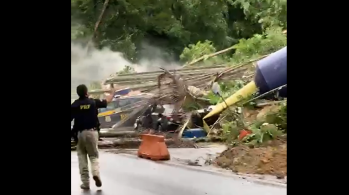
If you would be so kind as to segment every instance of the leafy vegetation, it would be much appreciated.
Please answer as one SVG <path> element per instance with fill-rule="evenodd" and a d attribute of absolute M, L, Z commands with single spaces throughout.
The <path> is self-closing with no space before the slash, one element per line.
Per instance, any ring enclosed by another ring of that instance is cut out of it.
<path fill-rule="evenodd" d="M 211 41 L 206 40 L 206 41 L 203 42 L 199 41 L 199 42 L 195 44 L 190 44 L 187 48 L 186 46 L 180 56 L 180 60 L 183 62 L 190 62 L 203 56 L 208 56 L 208 55 L 213 53 L 216 52 L 216 49 Z M 215 56 L 208 59 L 208 61 L 206 57 L 205 58 L 202 64 L 205 65 L 209 65 L 221 63 L 225 60 L 221 57 L 223 56 Z"/>
<path fill-rule="evenodd" d="M 117 73 L 120 74 L 128 74 L 135 73 L 136 72 L 134 68 L 130 66 L 126 65 L 122 70 Z"/>
<path fill-rule="evenodd" d="M 242 63 L 252 59 L 256 59 L 264 55 L 267 55 L 280 49 L 287 45 L 287 40 L 286 36 L 282 31 L 282 27 L 268 27 L 264 33 L 260 34 L 256 34 L 252 37 L 248 39 L 240 39 L 238 44 L 234 45 L 235 52 L 231 60 L 236 63 Z"/>
<path fill-rule="evenodd" d="M 241 80 L 234 80 L 236 81 L 231 81 L 219 82 L 220 87 L 221 89 L 221 93 L 220 95 L 225 99 L 227 98 L 236 92 L 240 89 L 245 85 L 245 82 Z M 208 100 L 209 98 L 210 103 L 214 105 L 223 101 L 224 100 L 220 97 L 212 93 L 214 92 L 210 91 L 206 97 Z"/>
<path fill-rule="evenodd" d="M 235 50 L 247 50 L 242 47 L 244 44 L 251 50 L 254 45 L 248 46 L 251 43 L 245 41 L 252 37 L 259 40 L 260 44 L 266 43 L 270 32 L 264 30 L 278 27 L 285 30 L 287 26 L 286 14 L 287 16 L 286 0 L 277 0 L 273 1 L 269 0 L 225 0 L 221 1 L 199 0 L 188 1 L 158 0 L 132 0 L 110 1 L 107 6 L 97 30 L 96 34 L 93 33 L 105 1 L 97 0 L 71 0 L 71 39 L 89 40 L 92 36 L 96 47 L 108 47 L 115 51 L 122 52 L 130 60 L 135 62 L 139 59 L 142 49 L 142 44 L 148 43 L 161 48 L 166 52 L 183 61 L 190 61 L 196 57 L 226 48 L 239 43 Z M 229 59 L 234 52 L 234 50 L 226 54 Z M 260 34 L 256 38 L 254 34 Z M 239 56 L 244 54 L 239 52 Z"/>
<path fill-rule="evenodd" d="M 243 113 L 238 113 L 234 115 L 230 112 L 223 113 L 227 117 L 222 122 L 222 135 L 223 139 L 230 145 L 242 144 L 246 144 L 253 147 L 274 139 L 277 138 L 287 132 L 287 104 L 285 100 L 279 107 L 276 111 L 268 112 L 265 118 L 258 119 L 247 125 L 244 121 Z M 245 131 L 248 132 L 245 137 L 241 137 L 241 131 Z"/>
<path fill-rule="evenodd" d="M 266 113 L 261 116 L 255 115 L 260 112 L 261 108 L 256 107 L 257 105 L 256 100 L 251 97 L 243 98 L 236 104 L 223 112 L 219 121 L 219 127 L 221 130 L 219 134 L 221 139 L 227 142 L 228 145 L 234 146 L 238 144 L 246 144 L 249 146 L 254 147 L 279 137 L 287 132 L 287 101 L 285 100 L 278 104 L 273 106 L 278 109 L 271 109 Z M 240 80 L 234 80 L 236 81 L 222 82 L 219 83 L 221 90 L 221 98 L 211 92 L 206 96 L 210 101 L 211 104 L 216 104 L 223 101 L 222 97 L 226 99 L 244 86 L 244 82 Z M 252 114 L 243 113 L 247 111 L 254 114 L 256 119 L 252 121 L 247 121 L 246 118 Z"/>

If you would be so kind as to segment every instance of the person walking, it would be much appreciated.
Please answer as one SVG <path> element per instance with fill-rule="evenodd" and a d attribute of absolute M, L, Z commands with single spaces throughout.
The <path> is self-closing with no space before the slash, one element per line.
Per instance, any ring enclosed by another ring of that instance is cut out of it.
<path fill-rule="evenodd" d="M 80 187 L 84 190 L 89 190 L 90 188 L 89 174 L 88 163 L 88 157 L 91 165 L 91 170 L 93 178 L 97 187 L 102 187 L 102 182 L 100 177 L 99 166 L 98 138 L 99 138 L 97 130 L 98 124 L 98 119 L 97 117 L 99 108 L 106 108 L 108 103 L 112 101 L 113 97 L 113 93 L 105 99 L 102 100 L 89 98 L 88 93 L 88 88 L 84 85 L 80 85 L 76 88 L 79 99 L 75 100 L 71 105 L 71 121 L 74 120 L 74 124 L 73 129 L 78 133 L 77 138 L 77 150 L 79 166 L 81 181 L 82 183 Z"/>

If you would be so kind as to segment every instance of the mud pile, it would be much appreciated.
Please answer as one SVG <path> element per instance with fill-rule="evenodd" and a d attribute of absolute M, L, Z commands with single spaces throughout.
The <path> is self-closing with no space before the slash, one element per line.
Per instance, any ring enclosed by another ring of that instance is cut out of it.
<path fill-rule="evenodd" d="M 279 179 L 283 179 L 287 174 L 287 147 L 286 138 L 274 140 L 267 143 L 263 146 L 256 148 L 250 148 L 244 145 L 242 145 L 227 149 L 226 151 L 222 152 L 220 156 L 216 158 L 216 164 L 222 168 L 229 169 L 237 173 L 251 174 L 272 175 L 276 176 Z"/>

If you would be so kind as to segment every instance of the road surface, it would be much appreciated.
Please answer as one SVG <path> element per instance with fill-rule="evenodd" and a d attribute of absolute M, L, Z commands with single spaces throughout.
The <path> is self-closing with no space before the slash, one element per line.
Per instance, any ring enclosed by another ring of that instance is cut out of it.
<path fill-rule="evenodd" d="M 103 184 L 101 188 L 95 187 L 91 178 L 91 192 L 85 192 L 80 189 L 80 182 L 77 158 L 76 152 L 72 152 L 71 157 L 71 195 L 89 194 L 108 195 L 177 195 L 181 194 L 186 195 L 270 195 L 286 195 L 286 188 L 263 185 L 249 182 L 242 179 L 226 177 L 207 173 L 170 166 L 143 159 L 132 158 L 110 153 L 101 152 L 100 157 L 101 176 Z"/>

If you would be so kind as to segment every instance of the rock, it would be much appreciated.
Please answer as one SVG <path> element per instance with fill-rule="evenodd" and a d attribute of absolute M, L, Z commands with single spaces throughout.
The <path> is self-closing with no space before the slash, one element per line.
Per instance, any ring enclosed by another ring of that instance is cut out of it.
<path fill-rule="evenodd" d="M 266 163 L 270 162 L 269 161 L 268 159 L 261 159 L 261 162 Z"/>
<path fill-rule="evenodd" d="M 238 158 L 234 158 L 233 162 L 234 164 L 238 164 L 239 163 L 239 159 Z"/>
<path fill-rule="evenodd" d="M 193 160 L 188 160 L 187 164 L 191 166 L 202 166 L 200 165 L 198 160 L 192 161 Z"/>
<path fill-rule="evenodd" d="M 263 174 L 263 170 L 259 168 L 256 170 L 257 175 L 258 174 Z"/>
<path fill-rule="evenodd" d="M 207 92 L 204 91 L 196 87 L 192 86 L 188 86 L 188 88 L 187 88 L 190 94 L 191 94 L 196 97 L 202 97 L 208 94 L 207 93 Z"/>
<path fill-rule="evenodd" d="M 265 176 L 262 175 L 257 178 L 259 179 L 265 179 Z"/>
<path fill-rule="evenodd" d="M 284 179 L 285 177 L 286 176 L 282 173 L 276 173 L 276 178 L 279 179 Z"/>

